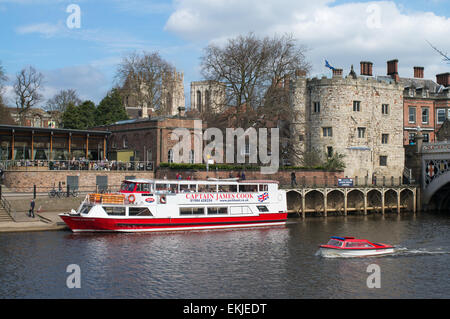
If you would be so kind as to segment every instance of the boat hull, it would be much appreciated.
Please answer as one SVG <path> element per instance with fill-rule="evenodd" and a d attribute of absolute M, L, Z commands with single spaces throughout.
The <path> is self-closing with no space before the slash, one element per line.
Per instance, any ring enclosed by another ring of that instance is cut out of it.
<path fill-rule="evenodd" d="M 269 213 L 257 216 L 221 217 L 205 217 L 183 218 L 113 218 L 91 217 L 86 217 L 78 215 L 64 214 L 59 215 L 67 225 L 73 232 L 95 232 L 99 231 L 110 232 L 146 232 L 169 231 L 197 230 L 208 229 L 238 228 L 249 227 L 257 227 L 275 225 L 284 225 L 287 220 L 287 213 Z"/>
<path fill-rule="evenodd" d="M 327 248 L 321 247 L 319 250 L 320 255 L 326 257 L 362 257 L 382 255 L 394 253 L 394 248 L 392 247 L 383 248 L 365 249 L 345 249 L 331 248 Z"/>

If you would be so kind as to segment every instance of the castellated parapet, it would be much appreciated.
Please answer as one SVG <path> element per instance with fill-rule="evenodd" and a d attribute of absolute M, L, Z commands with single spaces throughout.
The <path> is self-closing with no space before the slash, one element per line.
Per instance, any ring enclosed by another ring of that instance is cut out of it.
<path fill-rule="evenodd" d="M 291 88 L 291 106 L 296 117 L 292 123 L 291 130 L 294 148 L 296 153 L 304 154 L 313 151 L 318 152 L 323 159 L 335 152 L 345 155 L 344 160 L 346 167 L 344 171 L 345 176 L 362 178 L 375 176 L 398 177 L 402 176 L 404 167 L 403 130 L 403 87 L 393 80 L 380 79 L 370 76 L 357 76 L 353 72 L 347 77 L 338 76 L 308 79 L 298 75 Z M 294 165 L 303 165 L 300 158 Z"/>

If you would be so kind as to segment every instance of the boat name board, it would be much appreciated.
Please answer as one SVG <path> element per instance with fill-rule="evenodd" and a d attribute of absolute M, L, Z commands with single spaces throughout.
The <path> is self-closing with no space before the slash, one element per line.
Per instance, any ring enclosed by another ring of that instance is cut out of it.
<path fill-rule="evenodd" d="M 263 202 L 269 199 L 267 192 L 257 196 L 257 194 L 249 193 L 186 193 L 185 198 L 191 202 L 211 202 L 215 201 L 222 202 L 250 202 L 254 201 Z"/>

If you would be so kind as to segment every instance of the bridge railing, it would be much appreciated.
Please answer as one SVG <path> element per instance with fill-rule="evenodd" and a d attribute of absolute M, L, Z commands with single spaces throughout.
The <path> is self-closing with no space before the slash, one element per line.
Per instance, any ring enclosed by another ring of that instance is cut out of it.
<path fill-rule="evenodd" d="M 347 187 L 365 187 L 363 186 L 372 187 L 390 187 L 407 185 L 411 184 L 402 176 L 376 176 L 370 177 L 366 176 L 362 177 L 358 176 L 352 177 L 347 177 L 341 178 L 337 177 L 317 176 L 297 176 L 294 182 L 293 180 L 288 184 L 282 183 L 282 187 L 286 188 L 307 187 L 340 187 L 338 186 Z"/>

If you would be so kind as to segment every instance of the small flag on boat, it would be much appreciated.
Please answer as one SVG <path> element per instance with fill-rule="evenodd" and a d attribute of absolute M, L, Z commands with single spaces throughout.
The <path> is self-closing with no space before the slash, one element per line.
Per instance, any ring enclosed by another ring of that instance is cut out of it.
<path fill-rule="evenodd" d="M 268 199 L 269 195 L 267 192 L 264 193 L 258 196 L 258 200 L 259 202 L 263 202 Z"/>

